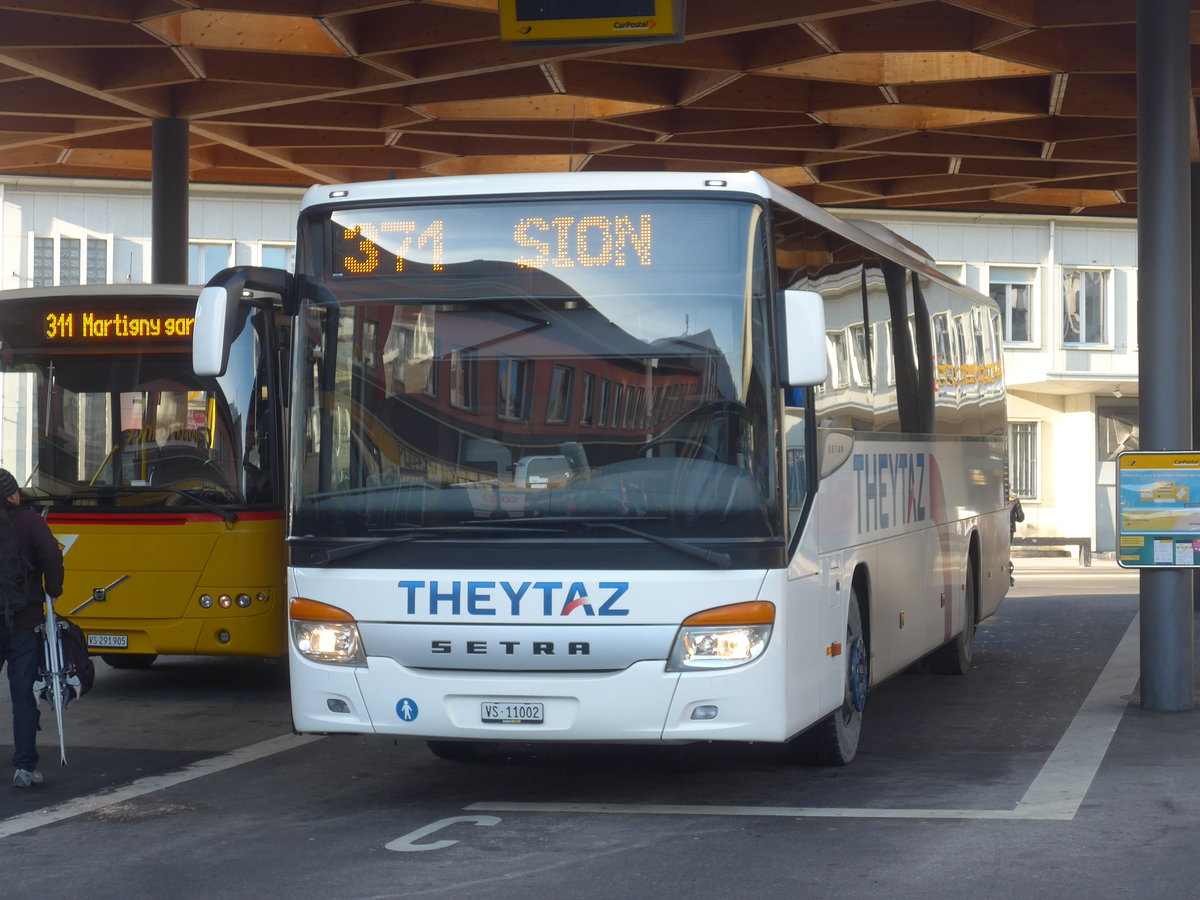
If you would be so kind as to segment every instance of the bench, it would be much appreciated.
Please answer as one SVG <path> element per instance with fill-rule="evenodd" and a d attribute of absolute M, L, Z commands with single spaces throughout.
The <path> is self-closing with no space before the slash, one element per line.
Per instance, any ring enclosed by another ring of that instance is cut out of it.
<path fill-rule="evenodd" d="M 1012 548 L 1025 547 L 1052 547 L 1079 546 L 1079 561 L 1082 566 L 1090 567 L 1092 550 L 1090 537 L 1037 536 L 1030 537 L 1014 537 L 1010 540 Z"/>

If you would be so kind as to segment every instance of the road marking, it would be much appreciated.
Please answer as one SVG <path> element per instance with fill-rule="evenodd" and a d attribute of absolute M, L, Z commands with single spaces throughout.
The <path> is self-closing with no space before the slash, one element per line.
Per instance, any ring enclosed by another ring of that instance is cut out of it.
<path fill-rule="evenodd" d="M 284 735 L 236 749 L 220 756 L 198 761 L 175 772 L 141 778 L 126 785 L 115 787 L 90 796 L 81 797 L 53 806 L 0 820 L 0 839 L 107 807 L 274 755 L 322 739 L 321 735 Z"/>
<path fill-rule="evenodd" d="M 1136 615 L 1065 733 L 1017 806 L 1013 813 L 1026 813 L 1023 818 L 1073 818 L 1082 802 L 1106 753 L 1138 681 L 1140 670 L 1140 615 Z"/>
<path fill-rule="evenodd" d="M 401 852 L 417 852 L 444 849 L 460 842 L 447 839 L 417 844 L 417 840 L 430 835 L 459 822 L 469 822 L 479 826 L 493 826 L 502 821 L 499 817 L 487 815 L 485 816 L 461 816 L 445 818 L 410 832 L 384 845 L 386 850 Z"/>
<path fill-rule="evenodd" d="M 597 803 L 571 803 L 477 802 L 464 808 L 471 811 L 565 813 L 603 813 L 668 815 L 821 818 L 912 819 L 1072 820 L 1087 794 L 1119 724 L 1138 679 L 1140 668 L 1139 644 L 1140 618 L 1136 615 L 1070 725 L 1014 809 L 827 808 Z"/>

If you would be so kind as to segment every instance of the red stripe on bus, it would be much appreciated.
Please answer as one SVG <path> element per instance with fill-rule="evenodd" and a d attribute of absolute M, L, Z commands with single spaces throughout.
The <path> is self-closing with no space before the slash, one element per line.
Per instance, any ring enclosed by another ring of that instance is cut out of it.
<path fill-rule="evenodd" d="M 215 514 L 199 513 L 181 513 L 175 514 L 153 513 L 138 514 L 134 513 L 97 513 L 50 514 L 47 521 L 51 524 L 103 524 L 126 525 L 183 525 L 193 522 L 206 522 L 221 521 L 221 517 Z M 238 521 L 260 521 L 283 520 L 283 511 L 237 511 Z"/>

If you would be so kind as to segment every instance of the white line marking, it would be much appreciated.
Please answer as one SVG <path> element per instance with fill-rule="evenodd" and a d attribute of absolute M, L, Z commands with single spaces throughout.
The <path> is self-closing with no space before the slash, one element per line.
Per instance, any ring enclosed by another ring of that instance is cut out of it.
<path fill-rule="evenodd" d="M 236 749 L 220 756 L 198 761 L 176 772 L 146 777 L 90 796 L 80 797 L 51 807 L 22 814 L 0 821 L 0 839 L 120 803 L 277 754 L 322 739 L 320 735 L 285 735 Z"/>
<path fill-rule="evenodd" d="M 401 852 L 417 852 L 443 849 L 458 844 L 458 840 L 445 839 L 421 844 L 415 843 L 419 839 L 428 836 L 454 824 L 461 822 L 470 822 L 479 826 L 494 826 L 502 821 L 500 817 L 486 815 L 484 816 L 461 816 L 445 818 L 410 832 L 383 845 L 387 850 Z"/>
<path fill-rule="evenodd" d="M 1106 753 L 1138 681 L 1140 670 L 1140 615 L 1136 615 L 1067 730 L 1017 806 L 1016 812 L 1045 811 L 1045 818 L 1073 818 L 1082 802 Z"/>
<path fill-rule="evenodd" d="M 464 808 L 471 811 L 565 813 L 598 813 L 715 816 L 823 818 L 1043 820 L 1071 820 L 1076 815 L 1106 753 L 1137 682 L 1140 669 L 1139 642 L 1140 620 L 1136 615 L 1057 746 L 1014 809 L 829 808 L 587 803 L 476 802 Z"/>

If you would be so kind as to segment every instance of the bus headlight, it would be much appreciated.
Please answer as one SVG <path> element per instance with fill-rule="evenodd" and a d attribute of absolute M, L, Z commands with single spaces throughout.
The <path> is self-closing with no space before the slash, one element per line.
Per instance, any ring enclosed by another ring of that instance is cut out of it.
<path fill-rule="evenodd" d="M 755 601 L 710 609 L 694 615 L 684 621 L 677 636 L 667 663 L 667 671 L 684 671 L 690 669 L 728 668 L 744 664 L 758 658 L 765 650 L 769 642 L 774 622 L 774 605 L 764 601 Z"/>
<path fill-rule="evenodd" d="M 339 665 L 366 666 L 366 657 L 361 642 L 357 625 L 349 613 L 337 607 L 304 598 L 294 597 L 289 604 L 292 638 L 299 653 L 305 658 L 316 662 Z"/>

